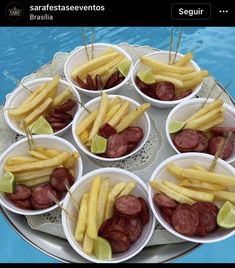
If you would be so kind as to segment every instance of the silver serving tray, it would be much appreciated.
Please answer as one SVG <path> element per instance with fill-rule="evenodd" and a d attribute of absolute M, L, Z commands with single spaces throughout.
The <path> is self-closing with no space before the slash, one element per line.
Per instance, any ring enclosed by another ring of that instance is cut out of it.
<path fill-rule="evenodd" d="M 81 257 L 74 251 L 66 240 L 46 233 L 34 230 L 30 228 L 25 217 L 11 212 L 0 206 L 0 211 L 11 226 L 21 237 L 33 246 L 44 253 L 60 261 L 68 263 L 69 262 L 74 262 L 83 263 L 87 261 Z M 190 252 L 202 245 L 190 242 L 179 243 L 162 245 L 153 246 L 145 248 L 136 256 L 129 260 L 129 262 L 142 263 L 154 263 L 169 262 Z M 145 53 L 153 51 L 153 48 L 146 46 L 132 46 L 126 43 L 119 44 L 129 52 L 133 52 L 135 50 L 134 62 L 139 57 L 139 53 L 141 54 L 145 51 Z M 49 65 L 53 65 L 53 59 L 52 62 L 43 66 L 28 77 L 24 78 L 24 82 L 28 79 L 36 78 L 36 74 L 40 73 L 41 77 Z M 217 81 L 218 88 L 224 91 L 224 96 L 230 104 L 235 104 L 232 98 Z M 168 157 L 174 153 L 171 148 L 168 146 L 163 148 L 167 151 L 165 157 Z M 61 53 L 62 59 L 65 55 L 67 57 L 69 53 Z M 142 176 L 146 172 L 146 168 L 145 171 L 139 171 Z M 149 173 L 153 167 L 149 166 Z M 60 74 L 64 71 L 60 68 Z M 159 164 L 159 160 L 154 163 Z M 205 97 L 206 92 L 202 93 Z M 87 101 L 86 97 L 83 101 Z M 59 55 L 56 54 L 54 58 Z"/>

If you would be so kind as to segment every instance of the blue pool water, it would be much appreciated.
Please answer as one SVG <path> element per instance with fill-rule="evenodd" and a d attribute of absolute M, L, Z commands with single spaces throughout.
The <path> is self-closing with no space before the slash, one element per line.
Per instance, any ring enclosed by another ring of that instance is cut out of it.
<path fill-rule="evenodd" d="M 2 73 L 5 69 L 19 79 L 30 73 L 42 65 L 50 61 L 55 53 L 59 51 L 67 52 L 71 50 L 75 47 L 83 44 L 81 36 L 80 28 L 58 27 L 30 27 L 26 28 L 0 28 L 0 42 L 1 46 L 0 55 L 0 104 L 4 101 L 5 95 L 14 88 L 14 83 L 5 77 Z M 183 37 L 181 45 L 180 52 L 184 53 L 195 48 L 194 57 L 197 63 L 203 68 L 208 69 L 211 74 L 224 85 L 231 81 L 232 82 L 228 90 L 235 99 L 235 81 L 234 77 L 235 59 L 235 28 L 207 27 L 189 27 L 183 29 Z M 96 42 L 104 42 L 116 44 L 123 42 L 127 42 L 131 44 L 148 45 L 158 48 L 168 50 L 171 27 L 96 27 Z M 0 215 L 0 246 L 1 250 L 0 257 L 0 262 L 58 262 L 53 259 L 40 252 L 28 244 L 14 232 Z M 209 245 L 205 245 L 186 256 L 179 259 L 174 262 L 235 262 L 234 251 L 235 237 L 219 243 Z M 87 39 L 90 40 L 92 28 L 84 28 L 87 32 Z"/>

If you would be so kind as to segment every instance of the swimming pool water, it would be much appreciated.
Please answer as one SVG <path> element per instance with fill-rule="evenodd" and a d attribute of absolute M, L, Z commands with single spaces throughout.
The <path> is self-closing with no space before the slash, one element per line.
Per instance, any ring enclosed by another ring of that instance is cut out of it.
<path fill-rule="evenodd" d="M 68 52 L 75 47 L 83 44 L 79 27 L 36 27 L 18 28 L 2 27 L 0 30 L 0 42 L 1 46 L 0 55 L 0 103 L 4 102 L 5 94 L 9 93 L 16 85 L 2 74 L 5 69 L 19 79 L 30 73 L 51 60 L 54 54 L 59 51 Z M 235 57 L 235 27 L 226 28 L 218 27 L 185 27 L 183 30 L 183 35 L 180 52 L 185 53 L 190 50 L 194 49 L 194 57 L 199 66 L 207 70 L 219 81 L 224 85 L 231 81 L 231 84 L 228 90 L 235 99 L 235 81 L 234 77 Z M 161 49 L 167 50 L 169 47 L 169 38 L 172 27 L 96 27 L 96 33 L 95 38 L 96 42 L 104 42 L 116 44 L 123 42 L 127 42 L 131 44 L 148 45 Z M 20 238 L 0 216 L 0 237 L 5 239 L 0 239 L 0 262 L 58 262 L 35 249 Z M 235 242 L 235 238 L 233 237 L 225 241 L 210 245 L 205 245 L 194 252 L 174 262 L 235 262 L 233 250 Z M 88 44 L 91 39 L 92 28 L 86 27 Z"/>

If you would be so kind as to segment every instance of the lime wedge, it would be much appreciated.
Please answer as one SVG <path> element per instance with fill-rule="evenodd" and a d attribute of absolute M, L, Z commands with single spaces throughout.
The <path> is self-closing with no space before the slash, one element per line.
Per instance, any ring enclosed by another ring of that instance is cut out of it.
<path fill-rule="evenodd" d="M 9 172 L 5 172 L 7 173 L 4 173 L 2 177 L 0 179 L 0 192 L 13 193 L 15 189 L 16 183 L 16 182 L 15 178 L 13 174 Z"/>
<path fill-rule="evenodd" d="M 97 134 L 92 138 L 91 148 L 91 152 L 95 154 L 100 154 L 105 152 L 106 151 L 107 143 L 107 139 L 106 139 L 103 137 Z"/>
<path fill-rule="evenodd" d="M 94 256 L 98 259 L 102 260 L 111 259 L 112 257 L 112 250 L 109 242 L 105 239 L 101 237 L 98 237 L 96 241 L 95 239 L 93 251 L 94 252 Z"/>
<path fill-rule="evenodd" d="M 182 122 L 174 120 L 170 122 L 169 125 L 169 133 L 172 134 L 177 132 L 184 128 L 184 127 L 186 123 L 184 122 Z"/>
<path fill-rule="evenodd" d="M 125 77 L 127 76 L 130 68 L 131 62 L 130 60 L 124 59 L 125 60 L 121 61 L 120 65 L 119 63 L 117 67 L 120 73 Z"/>
<path fill-rule="evenodd" d="M 235 206 L 231 203 L 228 201 L 226 201 L 223 205 L 219 211 L 218 215 L 217 216 L 217 223 L 220 227 L 227 228 L 235 228 Z"/>
<path fill-rule="evenodd" d="M 40 116 L 33 124 L 32 128 L 31 130 L 32 134 L 52 134 L 53 132 L 53 130 L 51 126 L 47 120 L 42 116 Z"/>
<path fill-rule="evenodd" d="M 151 69 L 144 69 L 140 70 L 137 74 L 137 77 L 143 82 L 147 84 L 153 84 L 155 81 L 153 74 Z"/>

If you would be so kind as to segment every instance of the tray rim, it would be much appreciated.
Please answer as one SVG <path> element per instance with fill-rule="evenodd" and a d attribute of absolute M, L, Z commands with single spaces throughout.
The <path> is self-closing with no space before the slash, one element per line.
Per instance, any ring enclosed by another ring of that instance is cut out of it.
<path fill-rule="evenodd" d="M 0 204 L 0 212 L 3 216 L 3 217 L 9 224 L 14 231 L 29 244 L 43 253 L 57 260 L 65 263 L 69 263 L 70 261 L 57 256 L 42 248 L 30 239 L 30 237 L 27 237 L 21 233 L 16 223 L 11 220 L 9 215 L 8 214 L 8 210 L 3 207 Z M 167 262 L 165 263 L 170 262 L 188 254 L 194 251 L 203 245 L 204 244 L 195 243 L 187 242 L 193 245 L 192 246 L 192 247 L 187 249 L 182 253 L 177 254 L 177 255 L 164 260 L 159 263 Z M 73 48 L 70 52 L 61 52 L 59 51 L 54 54 L 52 60 L 44 64 L 32 72 L 31 74 L 24 76 L 21 80 L 27 79 L 29 76 L 36 72 L 45 67 L 53 61 L 57 54 L 61 53 L 65 54 L 69 54 L 80 47 L 80 46 Z M 148 45 L 144 45 L 130 44 L 127 42 L 122 42 L 116 45 L 119 46 L 125 44 L 126 44 L 130 46 L 138 48 L 139 47 L 145 47 L 154 50 L 159 51 L 160 49 L 155 48 Z M 223 86 L 218 80 L 213 77 L 213 78 L 219 87 L 223 89 L 223 90 L 228 96 L 231 102 L 235 105 L 235 101 L 229 92 Z M 10 93 L 11 95 L 11 92 L 7 94 L 6 93 L 5 99 Z M 151 248 L 153 247 L 157 247 L 155 246 L 151 246 Z"/>

